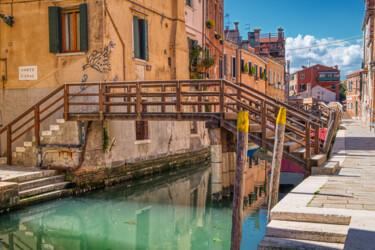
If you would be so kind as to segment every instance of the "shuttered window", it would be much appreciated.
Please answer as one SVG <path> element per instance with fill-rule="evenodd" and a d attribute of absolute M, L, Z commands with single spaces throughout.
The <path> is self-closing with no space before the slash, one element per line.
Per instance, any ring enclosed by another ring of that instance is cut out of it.
<path fill-rule="evenodd" d="M 50 53 L 60 53 L 69 52 L 88 51 L 88 39 L 87 16 L 87 4 L 82 4 L 78 6 L 70 8 L 62 8 L 55 6 L 50 6 L 48 10 L 49 16 L 49 37 Z"/>
<path fill-rule="evenodd" d="M 148 43 L 148 21 L 144 19 L 142 19 L 136 16 L 133 16 L 133 38 L 134 54 L 134 58 L 142 59 L 145 60 L 149 60 Z"/>
<path fill-rule="evenodd" d="M 234 57 L 232 57 L 232 77 L 236 77 L 236 58 Z"/>

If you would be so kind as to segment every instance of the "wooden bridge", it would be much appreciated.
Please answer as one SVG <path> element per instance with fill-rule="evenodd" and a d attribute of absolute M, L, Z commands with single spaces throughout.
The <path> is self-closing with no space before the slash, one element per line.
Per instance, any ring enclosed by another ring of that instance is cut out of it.
<path fill-rule="evenodd" d="M 36 145 L 40 145 L 40 131 L 41 123 L 48 122 L 48 118 L 63 109 L 63 119 L 73 121 L 128 120 L 150 120 L 163 121 L 167 120 L 182 121 L 207 121 L 211 127 L 220 127 L 236 133 L 236 116 L 241 109 L 249 111 L 250 126 L 249 140 L 268 150 L 273 150 L 274 135 L 276 118 L 280 107 L 285 107 L 287 111 L 287 119 L 285 139 L 284 158 L 289 160 L 309 170 L 311 166 L 319 165 L 326 160 L 325 155 L 320 154 L 322 144 L 319 138 L 319 128 L 327 126 L 327 120 L 315 116 L 295 107 L 285 104 L 241 83 L 233 83 L 223 80 L 173 80 L 169 81 L 151 81 L 84 83 L 74 83 L 64 84 L 1 129 L 0 134 L 6 133 L 7 143 L 7 164 L 12 165 L 12 143 L 20 139 L 30 131 L 34 131 Z"/>

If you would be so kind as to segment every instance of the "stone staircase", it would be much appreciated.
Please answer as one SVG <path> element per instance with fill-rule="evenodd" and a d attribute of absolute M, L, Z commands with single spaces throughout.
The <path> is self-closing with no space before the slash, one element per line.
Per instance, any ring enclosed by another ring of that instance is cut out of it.
<path fill-rule="evenodd" d="M 266 232 L 265 236 L 258 246 L 258 249 L 344 249 L 344 245 L 349 228 L 350 216 L 345 216 L 334 214 L 297 213 L 289 212 L 272 212 L 272 221 L 267 226 Z"/>
<path fill-rule="evenodd" d="M 81 151 L 80 149 L 81 143 L 81 123 L 74 121 L 66 121 L 63 119 L 56 119 L 56 124 L 50 125 L 49 130 L 41 131 L 40 144 L 42 148 L 42 157 L 43 165 L 55 166 L 73 166 L 78 164 Z M 39 167 L 38 156 L 38 148 L 35 144 L 35 136 L 32 141 L 24 141 L 22 146 L 16 147 L 14 152 L 12 152 L 12 161 L 13 165 L 32 167 Z M 6 165 L 7 161 L 6 157 L 0 157 L 0 165 Z"/>
<path fill-rule="evenodd" d="M 69 183 L 65 181 L 65 177 L 62 175 L 58 175 L 57 170 L 45 170 L 41 171 L 37 171 L 23 174 L 13 178 L 6 179 L 5 181 L 10 182 L 14 182 L 18 183 L 19 197 L 19 204 L 28 204 L 30 203 L 53 199 L 59 197 L 64 193 L 69 191 L 67 187 Z"/>

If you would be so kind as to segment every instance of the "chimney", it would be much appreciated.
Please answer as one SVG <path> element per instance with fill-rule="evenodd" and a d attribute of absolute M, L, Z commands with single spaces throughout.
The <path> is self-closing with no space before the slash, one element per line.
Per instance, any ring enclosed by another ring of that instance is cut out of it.
<path fill-rule="evenodd" d="M 338 69 L 338 65 L 335 65 L 334 67 L 337 71 Z"/>
<path fill-rule="evenodd" d="M 306 66 L 302 66 L 302 69 L 306 69 L 307 67 Z"/>
<path fill-rule="evenodd" d="M 240 30 L 238 28 L 239 22 L 234 22 L 236 32 L 237 31 Z"/>
<path fill-rule="evenodd" d="M 284 29 L 281 27 L 279 28 L 278 29 L 278 42 L 282 42 L 284 37 L 284 32 L 283 34 Z"/>
<path fill-rule="evenodd" d="M 257 28 L 255 30 L 254 28 L 254 33 L 255 39 L 254 44 L 255 52 L 260 52 L 260 33 L 261 29 Z"/>

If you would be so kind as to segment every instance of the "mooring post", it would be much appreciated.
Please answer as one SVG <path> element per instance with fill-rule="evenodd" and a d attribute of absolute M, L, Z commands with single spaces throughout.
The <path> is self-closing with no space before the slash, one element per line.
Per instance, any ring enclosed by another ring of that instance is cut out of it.
<path fill-rule="evenodd" d="M 273 154 L 271 174 L 270 188 L 268 206 L 268 210 L 267 223 L 271 222 L 270 221 L 271 209 L 277 204 L 278 200 L 279 187 L 280 175 L 281 165 L 283 153 L 284 139 L 286 119 L 286 108 L 280 108 L 276 123 L 276 131 L 274 147 Z"/>
<path fill-rule="evenodd" d="M 231 244 L 231 250 L 239 250 L 240 248 L 242 236 L 242 229 L 243 207 L 244 185 L 244 170 L 247 160 L 248 135 L 249 125 L 248 111 L 240 111 L 239 114 L 237 124 L 237 154 L 236 158 L 235 181 L 234 189 L 233 208 L 232 221 Z"/>
<path fill-rule="evenodd" d="M 210 138 L 211 144 L 210 146 L 211 150 L 211 166 L 212 174 L 211 185 L 212 199 L 215 201 L 220 201 L 222 198 L 222 170 L 223 172 L 222 165 L 223 158 L 222 155 L 222 149 L 221 132 L 221 128 L 214 128 L 209 130 L 210 134 Z"/>

